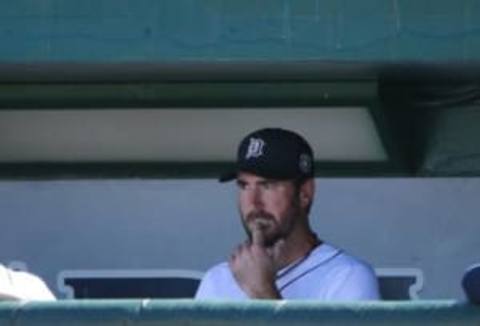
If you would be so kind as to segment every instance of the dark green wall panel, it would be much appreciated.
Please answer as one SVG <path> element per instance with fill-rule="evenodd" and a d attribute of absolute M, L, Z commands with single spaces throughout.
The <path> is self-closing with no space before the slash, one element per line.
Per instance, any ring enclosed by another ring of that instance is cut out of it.
<path fill-rule="evenodd" d="M 314 302 L 276 302 L 267 300 L 255 302 L 195 302 L 191 300 L 125 300 L 121 301 L 109 300 L 80 300 L 78 301 L 61 301 L 53 303 L 0 304 L 0 320 L 3 325 L 28 326 L 61 325 L 89 326 L 100 325 L 118 326 L 131 325 L 145 326 L 188 325 L 196 326 L 219 325 L 231 326 L 248 325 L 266 326 L 271 325 L 301 325 L 306 326 L 319 325 L 478 325 L 480 318 L 480 310 L 475 306 L 448 301 L 431 301 L 415 303 L 406 302 L 390 303 L 379 302 L 361 303 L 337 303 L 333 304 Z"/>
<path fill-rule="evenodd" d="M 0 2 L 0 62 L 70 61 L 91 62 L 113 62 L 136 61 L 148 62 L 193 60 L 206 61 L 253 60 L 313 60 L 386 61 L 441 61 L 446 60 L 467 61 L 480 58 L 480 3 L 472 0 L 449 1 L 367 0 L 362 1 L 306 0 L 229 1 L 213 0 L 196 1 L 190 0 L 86 0 L 82 1 L 64 0 L 18 0 Z"/>

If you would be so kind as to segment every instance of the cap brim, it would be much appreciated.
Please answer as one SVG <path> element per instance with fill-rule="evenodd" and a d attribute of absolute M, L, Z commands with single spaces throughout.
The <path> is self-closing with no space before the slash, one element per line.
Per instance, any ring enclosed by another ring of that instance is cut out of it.
<path fill-rule="evenodd" d="M 220 176 L 218 180 L 223 183 L 224 182 L 228 182 L 233 180 L 237 178 L 237 171 L 230 171 L 226 173 L 225 173 Z"/>
<path fill-rule="evenodd" d="M 252 167 L 248 168 L 249 167 L 244 167 L 236 171 L 230 171 L 223 174 L 218 178 L 219 182 L 228 182 L 233 180 L 237 178 L 238 176 L 238 172 L 248 172 L 265 178 L 279 180 L 293 180 L 299 178 L 299 176 L 297 175 L 285 175 L 275 174 L 274 172 L 267 170 L 268 171 L 263 171 L 257 167 L 256 169 Z"/>

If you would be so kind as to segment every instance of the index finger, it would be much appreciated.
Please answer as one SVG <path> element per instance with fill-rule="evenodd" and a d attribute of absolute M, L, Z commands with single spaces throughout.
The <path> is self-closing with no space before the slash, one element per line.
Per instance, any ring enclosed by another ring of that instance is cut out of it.
<path fill-rule="evenodd" d="M 264 247 L 265 241 L 264 233 L 263 232 L 262 228 L 258 225 L 257 224 L 253 227 L 252 232 L 252 243 L 255 245 L 262 247 Z"/>

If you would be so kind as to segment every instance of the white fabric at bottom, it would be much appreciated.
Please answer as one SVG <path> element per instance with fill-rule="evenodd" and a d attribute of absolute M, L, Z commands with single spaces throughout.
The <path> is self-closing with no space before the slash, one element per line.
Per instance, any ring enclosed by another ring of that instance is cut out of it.
<path fill-rule="evenodd" d="M 47 301 L 55 300 L 55 297 L 43 281 L 38 277 L 30 273 L 22 271 L 15 271 L 5 267 L 4 265 L 0 264 L 0 300 L 49 300 Z"/>

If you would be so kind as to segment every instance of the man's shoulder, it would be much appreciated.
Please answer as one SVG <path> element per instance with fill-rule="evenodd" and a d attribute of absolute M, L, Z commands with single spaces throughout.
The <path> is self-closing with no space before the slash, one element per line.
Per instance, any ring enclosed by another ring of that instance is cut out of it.
<path fill-rule="evenodd" d="M 379 298 L 378 283 L 374 270 L 368 262 L 330 244 L 323 244 L 319 250 L 317 264 L 316 272 L 321 274 L 323 281 L 329 284 L 330 291 L 335 294 L 331 298 L 346 300 L 347 299 L 371 299 L 375 300 Z"/>
<path fill-rule="evenodd" d="M 229 266 L 227 262 L 221 262 L 214 265 L 207 270 L 204 275 L 204 280 L 205 278 L 209 278 L 216 277 L 214 278 L 230 276 L 230 271 Z"/>
<path fill-rule="evenodd" d="M 317 258 L 327 261 L 331 260 L 332 261 L 341 262 L 348 266 L 353 266 L 370 267 L 370 264 L 361 258 L 350 253 L 344 250 L 329 243 L 323 243 L 318 249 Z"/>
<path fill-rule="evenodd" d="M 224 262 L 217 264 L 207 270 L 202 280 L 195 296 L 196 299 L 243 299 L 247 298 L 237 284 L 227 262 Z"/>
<path fill-rule="evenodd" d="M 365 277 L 374 277 L 374 270 L 370 264 L 364 260 L 345 251 L 331 244 L 325 243 L 315 250 L 314 257 L 315 264 L 323 265 L 336 274 L 343 274 L 350 277 L 354 276 Z"/>

